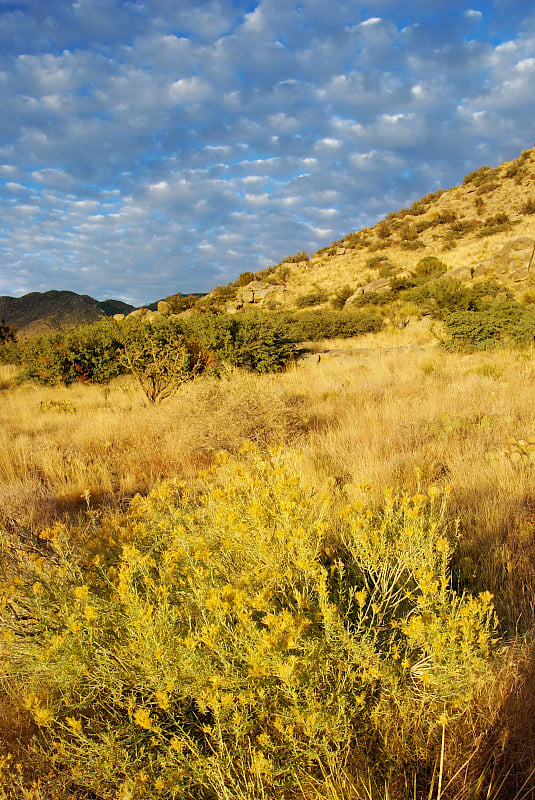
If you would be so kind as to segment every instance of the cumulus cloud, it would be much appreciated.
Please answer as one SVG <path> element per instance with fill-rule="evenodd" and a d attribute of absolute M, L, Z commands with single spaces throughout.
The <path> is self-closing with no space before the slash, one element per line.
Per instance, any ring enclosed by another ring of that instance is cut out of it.
<path fill-rule="evenodd" d="M 19 294 L 36 289 L 67 288 L 101 297 L 117 296 L 141 304 L 176 291 L 200 291 L 235 278 L 242 271 L 260 269 L 299 249 L 315 249 L 440 186 L 450 186 L 482 162 L 497 163 L 532 144 L 531 89 L 535 75 L 535 16 L 485 0 L 474 7 L 449 0 L 408 0 L 403 4 L 377 0 L 372 7 L 361 2 L 312 0 L 289 4 L 286 0 L 148 0 L 142 3 L 107 0 L 47 0 L 46 4 L 18 2 L 0 5 L 0 101 L 3 115 L 0 137 L 0 294 Z"/>

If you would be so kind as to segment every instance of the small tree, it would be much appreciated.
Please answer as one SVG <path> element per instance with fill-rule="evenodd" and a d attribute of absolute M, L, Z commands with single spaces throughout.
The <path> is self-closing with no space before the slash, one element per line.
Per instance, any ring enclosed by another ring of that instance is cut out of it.
<path fill-rule="evenodd" d="M 137 320 L 129 324 L 124 333 L 121 359 L 126 370 L 132 373 L 139 382 L 149 402 L 154 403 L 160 402 L 174 394 L 181 385 L 193 379 L 207 370 L 213 363 L 211 354 L 203 350 L 197 342 L 186 338 L 178 321 L 164 317 L 154 321 Z"/>
<path fill-rule="evenodd" d="M 8 363 L 11 361 L 16 361 L 18 357 L 16 341 L 16 329 L 5 322 L 3 318 L 0 318 L 0 362 Z"/>
<path fill-rule="evenodd" d="M 16 329 L 5 322 L 4 318 L 0 318 L 0 345 L 16 341 Z"/>

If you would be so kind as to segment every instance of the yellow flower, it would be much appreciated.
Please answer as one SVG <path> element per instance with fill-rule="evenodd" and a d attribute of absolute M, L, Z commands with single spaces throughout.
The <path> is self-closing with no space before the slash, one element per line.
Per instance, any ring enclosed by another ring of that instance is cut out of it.
<path fill-rule="evenodd" d="M 69 630 L 73 633 L 79 633 L 82 627 L 81 624 L 79 620 L 72 620 L 69 625 Z"/>
<path fill-rule="evenodd" d="M 89 624 L 91 624 L 96 621 L 98 617 L 98 613 L 95 608 L 87 604 L 84 609 L 84 614 Z"/>
<path fill-rule="evenodd" d="M 143 728 L 147 730 L 152 730 L 153 726 L 153 723 L 148 710 L 142 707 L 140 707 L 135 710 L 134 716 L 134 720 L 136 724 Z"/>
<path fill-rule="evenodd" d="M 166 691 L 162 691 L 158 690 L 155 694 L 158 705 L 162 710 L 167 711 L 170 705 L 169 696 Z"/>
<path fill-rule="evenodd" d="M 88 599 L 89 589 L 87 585 L 84 585 L 75 587 L 74 594 L 75 598 L 82 601 L 86 601 Z"/>
<path fill-rule="evenodd" d="M 71 727 L 74 732 L 80 735 L 82 734 L 82 724 L 81 720 L 73 717 L 66 717 L 67 724 Z"/>
<path fill-rule="evenodd" d="M 184 740 L 175 736 L 171 738 L 170 744 L 171 748 L 178 753 L 181 753 L 185 747 L 186 743 Z"/>
<path fill-rule="evenodd" d="M 33 715 L 36 723 L 40 726 L 48 726 L 53 718 L 53 712 L 49 708 L 42 706 L 38 705 L 34 705 L 32 709 Z"/>

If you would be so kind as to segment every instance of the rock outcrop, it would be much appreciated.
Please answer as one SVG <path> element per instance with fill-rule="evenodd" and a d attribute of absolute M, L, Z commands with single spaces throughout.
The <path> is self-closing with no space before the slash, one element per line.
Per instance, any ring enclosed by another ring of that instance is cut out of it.
<path fill-rule="evenodd" d="M 514 282 L 519 282 L 527 280 L 534 265 L 535 247 L 535 241 L 530 237 L 524 236 L 507 242 L 495 255 L 477 265 L 473 271 L 473 278 L 507 277 Z"/>
<path fill-rule="evenodd" d="M 274 303 L 281 298 L 285 291 L 283 286 L 271 284 L 263 281 L 254 280 L 239 289 L 236 298 L 235 307 L 239 308 L 247 304 L 253 304 L 261 307 L 265 307 L 270 303 Z"/>

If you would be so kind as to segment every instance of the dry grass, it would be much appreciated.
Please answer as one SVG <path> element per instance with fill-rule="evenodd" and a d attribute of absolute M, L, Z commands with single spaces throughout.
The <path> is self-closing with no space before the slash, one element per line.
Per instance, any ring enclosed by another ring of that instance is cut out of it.
<path fill-rule="evenodd" d="M 512 797 L 535 763 L 535 737 L 532 724 L 534 677 L 532 635 L 535 618 L 535 460 L 511 458 L 512 442 L 535 436 L 533 405 L 535 370 L 533 354 L 504 353 L 463 356 L 441 353 L 431 346 L 422 328 L 419 348 L 390 351 L 410 343 L 408 333 L 393 331 L 371 341 L 343 342 L 343 348 L 370 351 L 304 362 L 278 376 L 258 376 L 231 372 L 221 380 L 198 379 L 160 407 L 147 407 L 137 386 L 123 379 L 107 388 L 84 386 L 52 389 L 14 383 L 15 369 L 3 368 L 0 376 L 0 513 L 34 533 L 57 519 L 69 519 L 75 528 L 82 528 L 100 505 L 123 507 L 136 491 L 146 492 L 161 478 L 177 475 L 189 480 L 223 448 L 236 453 L 247 438 L 263 446 L 296 444 L 305 455 L 305 469 L 316 484 L 343 488 L 356 498 L 366 493 L 378 498 L 386 486 L 414 491 L 421 483 L 451 486 L 451 520 L 459 519 L 461 537 L 456 566 L 459 581 L 471 590 L 490 589 L 494 594 L 504 639 L 517 642 L 507 646 L 495 685 L 481 702 L 488 705 L 489 726 L 470 768 L 478 771 L 489 757 L 510 774 L 504 797 Z M 349 781 L 332 789 L 333 798 L 360 796 L 350 788 Z M 0 707 L 0 727 L 9 731 L 10 708 Z M 466 742 L 446 743 L 452 748 L 466 746 Z"/>

